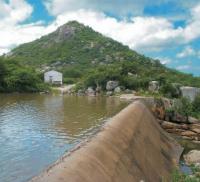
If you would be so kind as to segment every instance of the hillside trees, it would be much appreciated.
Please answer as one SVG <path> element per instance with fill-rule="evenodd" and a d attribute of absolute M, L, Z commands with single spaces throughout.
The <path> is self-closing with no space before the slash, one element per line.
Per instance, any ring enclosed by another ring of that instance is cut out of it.
<path fill-rule="evenodd" d="M 14 60 L 10 59 L 2 59 L 1 57 L 0 62 L 0 92 L 33 92 L 42 91 L 47 89 L 47 87 L 43 82 L 39 74 L 34 71 L 34 69 L 30 67 L 21 65 L 21 64 L 15 62 Z"/>
<path fill-rule="evenodd" d="M 3 90 L 5 86 L 5 77 L 7 73 L 7 70 L 2 58 L 0 58 L 0 90 Z"/>

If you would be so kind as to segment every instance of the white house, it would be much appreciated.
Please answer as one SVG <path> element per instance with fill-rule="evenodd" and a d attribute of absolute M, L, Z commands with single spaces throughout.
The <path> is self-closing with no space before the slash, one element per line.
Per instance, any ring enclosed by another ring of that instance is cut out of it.
<path fill-rule="evenodd" d="M 52 70 L 52 71 L 45 72 L 44 75 L 44 82 L 53 84 L 62 85 L 63 81 L 63 77 L 62 73 Z"/>
<path fill-rule="evenodd" d="M 181 92 L 183 97 L 186 97 L 192 101 L 194 101 L 196 96 L 199 94 L 200 94 L 200 88 L 192 87 L 180 87 Z"/>

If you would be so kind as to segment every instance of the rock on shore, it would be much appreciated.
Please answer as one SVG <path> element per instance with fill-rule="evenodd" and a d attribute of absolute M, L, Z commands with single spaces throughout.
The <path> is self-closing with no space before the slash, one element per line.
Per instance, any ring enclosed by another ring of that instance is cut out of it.
<path fill-rule="evenodd" d="M 196 165 L 200 166 L 200 151 L 196 150 L 193 150 L 188 153 L 189 154 L 184 155 L 184 159 L 187 165 L 195 164 Z"/>
<path fill-rule="evenodd" d="M 120 96 L 120 99 L 132 102 L 138 101 L 138 100 L 144 103 L 152 112 L 157 119 L 162 128 L 168 132 L 168 133 L 172 133 L 180 136 L 186 139 L 192 140 L 196 142 L 196 141 L 200 142 L 200 121 L 197 119 L 190 117 L 188 118 L 177 113 L 168 113 L 165 111 L 169 109 L 173 106 L 173 101 L 169 99 L 165 98 L 161 98 L 160 100 L 156 100 L 156 99 L 152 97 L 136 96 L 133 94 L 124 94 Z"/>

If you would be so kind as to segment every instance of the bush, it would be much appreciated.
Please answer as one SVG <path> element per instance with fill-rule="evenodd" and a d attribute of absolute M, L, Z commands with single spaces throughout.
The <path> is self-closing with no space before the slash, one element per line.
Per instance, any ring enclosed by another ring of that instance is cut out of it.
<path fill-rule="evenodd" d="M 193 107 L 194 111 L 200 113 L 200 94 L 198 95 L 197 95 L 195 99 L 192 104 L 193 104 Z"/>
<path fill-rule="evenodd" d="M 161 93 L 165 94 L 163 95 L 170 98 L 178 98 L 180 95 L 179 88 L 175 86 L 170 83 L 165 83 L 167 84 L 162 85 L 160 89 Z"/>
<path fill-rule="evenodd" d="M 187 175 L 182 173 L 177 170 L 174 170 L 172 174 L 172 182 L 199 182 L 200 180 L 199 176 L 200 168 L 198 167 L 194 167 L 196 166 L 192 165 L 190 166 L 193 174 L 192 176 Z"/>
<path fill-rule="evenodd" d="M 195 118 L 200 118 L 200 96 L 197 96 L 193 103 L 191 103 L 191 102 L 188 98 L 182 97 L 180 99 L 176 99 L 173 107 L 166 111 L 166 112 L 170 114 L 170 113 L 173 114 L 174 112 L 177 113 L 181 114 L 182 116 L 186 116 L 188 118 L 190 116 L 197 117 Z"/>
<path fill-rule="evenodd" d="M 199 182 L 199 178 L 197 177 L 191 177 L 187 175 L 181 173 L 177 170 L 175 170 L 172 174 L 172 182 Z"/>
<path fill-rule="evenodd" d="M 77 70 L 77 68 L 69 68 L 65 70 L 63 75 L 65 76 L 63 77 L 72 78 L 79 78 L 83 75 L 82 74 L 80 70 Z"/>
<path fill-rule="evenodd" d="M 176 111 L 180 114 L 187 117 L 187 118 L 193 114 L 193 109 L 192 104 L 188 98 L 183 97 L 179 99 L 175 106 L 175 111 Z"/>
<path fill-rule="evenodd" d="M 63 81 L 63 83 L 68 84 L 74 84 L 76 82 L 75 79 L 71 78 L 64 78 Z"/>
<path fill-rule="evenodd" d="M 198 94 L 192 104 L 193 110 L 193 116 L 199 119 L 200 119 L 200 93 L 199 96 Z"/>
<path fill-rule="evenodd" d="M 78 90 L 85 90 L 85 87 L 83 83 L 82 82 L 78 82 L 75 87 L 74 90 L 76 92 L 78 92 Z"/>
<path fill-rule="evenodd" d="M 125 78 L 124 76 L 120 82 L 120 85 L 122 85 L 126 88 L 128 89 L 132 89 L 137 90 L 138 89 L 140 84 L 137 78 L 136 78 L 129 76 L 125 76 Z"/>
<path fill-rule="evenodd" d="M 6 61 L 1 59 L 0 62 L 0 92 L 35 92 L 48 90 L 48 86 L 45 84 L 44 83 L 39 74 L 31 68 L 30 67 L 17 64 L 14 60 L 8 60 Z"/>

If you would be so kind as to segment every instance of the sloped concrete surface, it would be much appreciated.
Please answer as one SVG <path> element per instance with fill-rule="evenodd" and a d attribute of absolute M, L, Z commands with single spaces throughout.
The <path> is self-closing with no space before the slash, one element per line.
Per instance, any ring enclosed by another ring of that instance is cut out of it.
<path fill-rule="evenodd" d="M 182 152 L 182 148 L 161 128 L 156 120 L 149 110 L 140 102 L 136 102 L 131 104 L 114 117 L 112 120 L 108 121 L 98 134 L 63 157 L 40 175 L 32 179 L 31 182 L 138 182 L 142 181 L 149 182 L 170 181 L 171 172 L 178 164 L 179 158 Z"/>

